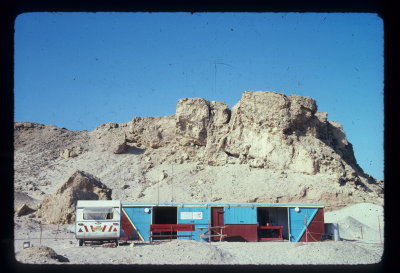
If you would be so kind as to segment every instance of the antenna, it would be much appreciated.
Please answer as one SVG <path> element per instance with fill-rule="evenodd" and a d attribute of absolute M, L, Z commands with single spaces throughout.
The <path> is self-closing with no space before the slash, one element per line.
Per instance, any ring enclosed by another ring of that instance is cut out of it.
<path fill-rule="evenodd" d="M 171 183 L 172 185 L 172 198 L 171 202 L 175 201 L 174 200 L 174 191 L 173 176 L 173 165 L 171 165 L 172 169 Z"/>
<path fill-rule="evenodd" d="M 160 181 L 158 181 L 157 184 L 157 203 L 159 206 L 159 187 Z"/>

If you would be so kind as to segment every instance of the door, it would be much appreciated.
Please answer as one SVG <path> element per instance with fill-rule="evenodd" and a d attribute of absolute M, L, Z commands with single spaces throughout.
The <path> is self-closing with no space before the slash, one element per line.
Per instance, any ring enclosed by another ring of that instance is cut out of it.
<path fill-rule="evenodd" d="M 212 207 L 212 219 L 211 226 L 215 227 L 216 226 L 223 226 L 224 224 L 224 208 L 222 207 Z M 219 236 L 214 236 L 212 240 L 216 241 L 220 239 Z M 215 235 L 216 235 L 214 231 L 210 234 Z"/>

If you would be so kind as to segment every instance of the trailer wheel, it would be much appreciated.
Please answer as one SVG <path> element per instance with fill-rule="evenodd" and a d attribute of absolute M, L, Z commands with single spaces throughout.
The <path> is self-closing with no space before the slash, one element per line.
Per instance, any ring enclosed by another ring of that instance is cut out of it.
<path fill-rule="evenodd" d="M 82 246 L 84 242 L 83 239 L 79 239 L 79 246 Z"/>
<path fill-rule="evenodd" d="M 116 248 L 119 244 L 119 242 L 117 238 L 115 241 Z"/>

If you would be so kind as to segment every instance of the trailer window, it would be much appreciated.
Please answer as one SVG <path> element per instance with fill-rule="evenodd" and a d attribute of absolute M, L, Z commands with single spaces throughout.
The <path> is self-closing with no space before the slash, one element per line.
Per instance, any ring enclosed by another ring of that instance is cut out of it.
<path fill-rule="evenodd" d="M 83 219 L 86 220 L 98 220 L 113 219 L 113 208 L 85 208 L 83 212 Z"/>

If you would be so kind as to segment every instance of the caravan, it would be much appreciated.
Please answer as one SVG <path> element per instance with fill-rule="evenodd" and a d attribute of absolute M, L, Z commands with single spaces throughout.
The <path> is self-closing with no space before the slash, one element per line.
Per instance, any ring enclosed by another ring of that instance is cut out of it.
<path fill-rule="evenodd" d="M 76 208 L 76 222 L 75 233 L 76 237 L 79 241 L 79 246 L 83 245 L 85 241 L 110 241 L 115 242 L 116 246 L 118 246 L 118 241 L 120 237 L 121 220 L 121 203 L 117 200 L 78 200 Z"/>

